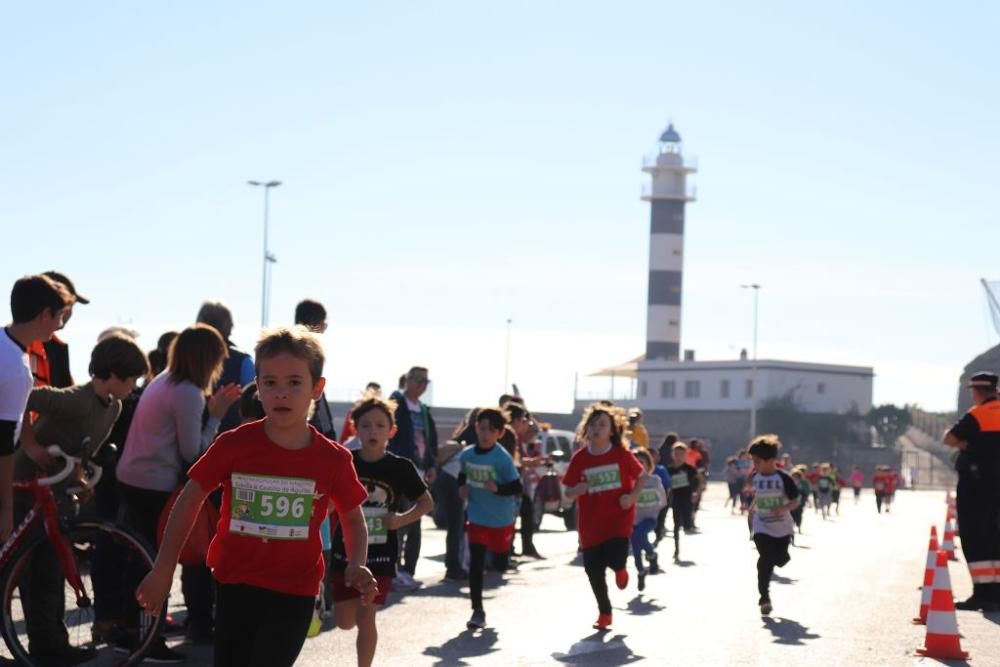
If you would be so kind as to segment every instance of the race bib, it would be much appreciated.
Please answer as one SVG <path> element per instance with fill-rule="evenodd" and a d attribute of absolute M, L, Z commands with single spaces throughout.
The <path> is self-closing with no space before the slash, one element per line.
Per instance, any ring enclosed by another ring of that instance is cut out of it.
<path fill-rule="evenodd" d="M 307 479 L 274 477 L 236 473 L 231 476 L 232 492 L 230 532 L 271 539 L 294 540 L 307 540 L 309 535 L 309 527 L 315 490 L 315 481 Z"/>
<path fill-rule="evenodd" d="M 885 487 L 884 483 L 880 482 L 876 482 L 874 485 L 874 489 L 878 491 L 882 491 Z"/>
<path fill-rule="evenodd" d="M 485 488 L 485 481 L 496 481 L 496 473 L 494 467 L 490 465 L 476 464 L 466 462 L 465 467 L 466 481 L 469 486 L 475 488 Z"/>
<path fill-rule="evenodd" d="M 679 489 L 688 487 L 690 483 L 689 477 L 686 471 L 681 471 L 670 475 L 672 489 Z"/>
<path fill-rule="evenodd" d="M 594 467 L 586 469 L 584 473 L 588 487 L 588 493 L 598 493 L 606 491 L 618 489 L 622 487 L 619 464 L 609 464 L 607 465 Z"/>
<path fill-rule="evenodd" d="M 368 536 L 368 544 L 383 544 L 387 543 L 388 531 L 385 520 L 388 513 L 388 509 L 381 507 L 363 507 L 362 509 L 367 526 Z"/>
<path fill-rule="evenodd" d="M 755 504 L 758 511 L 762 517 L 772 517 L 777 515 L 776 509 L 784 505 L 784 498 L 781 496 L 762 496 L 758 495 L 755 499 Z"/>
<path fill-rule="evenodd" d="M 639 495 L 636 503 L 638 507 L 645 508 L 656 507 L 659 503 L 659 499 L 657 493 L 652 489 L 644 489 Z"/>

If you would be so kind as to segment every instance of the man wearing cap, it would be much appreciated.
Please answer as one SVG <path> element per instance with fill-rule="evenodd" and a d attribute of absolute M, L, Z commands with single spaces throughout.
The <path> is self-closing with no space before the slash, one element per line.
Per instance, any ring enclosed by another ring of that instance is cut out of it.
<path fill-rule="evenodd" d="M 998 397 L 998 374 L 990 372 L 980 372 L 973 375 L 968 385 L 974 407 L 955 424 L 944 436 L 944 443 L 959 450 L 956 466 L 959 478 L 957 488 L 958 521 L 963 551 L 973 583 L 973 594 L 968 600 L 956 602 L 956 608 L 965 610 L 1000 611 L 1000 401 Z"/>
<path fill-rule="evenodd" d="M 29 362 L 35 381 L 35 386 L 50 386 L 58 388 L 72 387 L 74 383 L 71 375 L 68 350 L 68 345 L 54 335 L 48 341 L 35 341 L 28 349 Z M 74 303 L 88 304 L 89 300 L 78 293 L 72 281 L 62 273 L 55 271 L 46 271 L 43 275 L 64 286 L 74 298 Z M 72 314 L 73 305 L 68 307 L 63 322 L 63 328 L 69 320 Z"/>

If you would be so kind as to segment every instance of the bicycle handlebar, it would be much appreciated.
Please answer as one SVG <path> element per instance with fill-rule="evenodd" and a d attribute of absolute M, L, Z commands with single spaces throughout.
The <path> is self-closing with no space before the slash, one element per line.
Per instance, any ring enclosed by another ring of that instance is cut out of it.
<path fill-rule="evenodd" d="M 66 480 L 72 473 L 78 464 L 82 463 L 82 458 L 68 455 L 57 445 L 50 445 L 45 449 L 51 456 L 64 459 L 64 465 L 62 469 L 53 475 L 37 479 L 36 483 L 40 486 L 53 486 Z M 67 493 L 78 493 L 86 489 L 94 488 L 100 480 L 103 472 L 102 467 L 92 462 L 88 462 L 88 468 L 91 473 L 91 478 L 82 480 L 80 484 L 67 489 Z"/>

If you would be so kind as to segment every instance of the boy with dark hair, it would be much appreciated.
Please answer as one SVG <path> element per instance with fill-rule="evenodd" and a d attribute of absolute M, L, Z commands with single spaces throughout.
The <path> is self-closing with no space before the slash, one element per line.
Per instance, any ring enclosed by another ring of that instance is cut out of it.
<path fill-rule="evenodd" d="M 180 551 L 204 499 L 218 487 L 223 486 L 222 521 L 209 549 L 207 561 L 218 584 L 215 637 L 215 666 L 289 667 L 295 662 L 307 635 L 324 570 L 319 526 L 332 509 L 336 511 L 343 530 L 348 561 L 344 574 L 346 584 L 357 589 L 368 604 L 377 594 L 376 580 L 364 565 L 367 559 L 367 531 L 361 505 L 369 493 L 359 482 L 349 452 L 311 428 L 307 421 L 313 401 L 322 393 L 324 356 L 318 339 L 301 327 L 276 329 L 266 333 L 255 348 L 257 383 L 266 418 L 222 434 L 189 471 L 189 479 L 172 510 L 154 567 L 136 590 L 136 599 L 150 613 L 159 613 L 169 590 Z"/>
<path fill-rule="evenodd" d="M 320 334 L 325 333 L 327 329 L 327 313 L 322 304 L 317 301 L 306 299 L 296 305 L 295 314 L 295 324 L 306 328 L 310 331 Z M 336 440 L 336 431 L 331 410 L 324 391 L 315 402 L 315 409 L 310 418 L 310 423 L 325 436 L 332 440 Z M 345 441 L 342 437 L 341 443 Z"/>
<path fill-rule="evenodd" d="M 506 427 L 508 417 L 500 408 L 489 407 L 479 409 L 476 418 L 477 444 L 466 448 L 460 455 L 459 496 L 468 502 L 466 526 L 470 553 L 469 584 L 473 612 L 467 624 L 468 629 L 485 628 L 486 620 L 482 597 L 483 579 L 487 549 L 491 552 L 494 564 L 500 572 L 506 571 L 514 534 L 514 523 L 522 490 L 521 480 L 511 456 L 497 444 Z"/>
<path fill-rule="evenodd" d="M 327 312 L 324 306 L 320 302 L 309 299 L 304 299 L 298 303 L 295 309 L 295 324 L 304 326 L 318 333 L 324 332 L 327 327 Z"/>
<path fill-rule="evenodd" d="M 362 508 L 368 528 L 368 566 L 378 581 L 379 592 L 372 605 L 359 605 L 359 593 L 345 584 L 344 570 L 348 563 L 341 528 L 337 527 L 332 544 L 333 597 L 337 626 L 342 629 L 358 628 L 357 651 L 359 667 L 369 667 L 374 659 L 377 641 L 376 614 L 378 606 L 384 604 L 394 575 L 398 556 L 397 529 L 418 521 L 433 509 L 434 502 L 424 482 L 412 462 L 387 451 L 387 444 L 395 429 L 394 416 L 395 404 L 370 393 L 351 409 L 361 447 L 353 452 L 354 464 L 361 482 L 367 488 L 368 496 Z M 415 499 L 415 503 L 402 512 L 402 497 Z"/>
<path fill-rule="evenodd" d="M 799 489 L 795 480 L 785 471 L 778 468 L 777 457 L 781 444 L 776 435 L 760 435 L 752 441 L 749 450 L 756 470 L 751 479 L 754 490 L 754 497 L 749 516 L 752 537 L 759 554 L 757 565 L 758 577 L 759 603 L 761 615 L 768 615 L 773 610 L 768 588 L 774 568 L 786 565 L 790 559 L 788 552 L 795 526 L 791 511 L 798 507 Z"/>
<path fill-rule="evenodd" d="M 33 389 L 27 403 L 28 410 L 39 415 L 34 424 L 23 430 L 22 438 L 25 448 L 17 453 L 14 476 L 20 480 L 27 480 L 57 472 L 28 458 L 27 448 L 41 448 L 59 444 L 67 454 L 76 456 L 85 441 L 89 441 L 91 454 L 105 442 L 122 410 L 122 402 L 135 388 L 136 381 L 148 371 L 146 356 L 133 339 L 113 334 L 99 342 L 93 350 L 89 368 L 92 380 L 84 384 L 66 388 L 44 386 Z M 43 664 L 71 665 L 94 658 L 95 650 L 69 646 L 67 629 L 63 622 L 64 585 L 61 567 L 50 545 L 42 543 L 22 577 L 21 591 L 31 655 Z M 107 598 L 96 561 L 93 566 L 95 615 L 98 622 L 112 625 L 122 609 Z M 19 522 L 31 509 L 33 500 L 29 494 L 21 494 L 16 501 L 16 518 Z"/>
<path fill-rule="evenodd" d="M 12 323 L 0 335 L 0 544 L 8 538 L 13 529 L 13 480 L 15 447 L 20 437 L 27 402 L 34 380 L 27 352 L 28 347 L 34 342 L 48 340 L 63 324 L 73 298 L 65 287 L 45 276 L 27 276 L 16 281 L 11 292 Z"/>
<path fill-rule="evenodd" d="M 670 478 L 670 505 L 673 515 L 673 537 L 675 548 L 673 557 L 675 561 L 679 559 L 680 530 L 691 531 L 693 508 L 693 497 L 701 482 L 698 470 L 685 461 L 689 448 L 682 442 L 678 441 L 673 444 L 671 452 L 671 463 L 666 467 Z"/>

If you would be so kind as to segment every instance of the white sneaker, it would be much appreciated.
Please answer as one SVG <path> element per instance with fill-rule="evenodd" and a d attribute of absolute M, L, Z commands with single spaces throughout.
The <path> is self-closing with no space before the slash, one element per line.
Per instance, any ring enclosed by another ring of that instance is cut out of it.
<path fill-rule="evenodd" d="M 401 569 L 393 580 L 393 589 L 402 592 L 406 592 L 415 590 L 420 587 L 423 583 L 416 580 L 407 572 Z"/>

